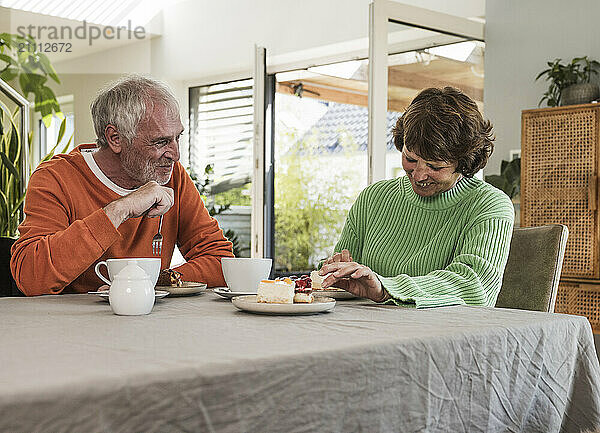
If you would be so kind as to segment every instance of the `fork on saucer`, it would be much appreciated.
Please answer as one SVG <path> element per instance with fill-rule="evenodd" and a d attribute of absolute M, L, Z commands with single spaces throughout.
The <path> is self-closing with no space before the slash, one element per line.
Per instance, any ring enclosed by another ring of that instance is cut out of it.
<path fill-rule="evenodd" d="M 161 254 L 162 247 L 163 237 L 161 233 L 163 219 L 163 215 L 160 216 L 159 226 L 157 234 L 153 237 L 152 242 L 152 247 L 153 255 L 158 256 L 162 255 Z"/>

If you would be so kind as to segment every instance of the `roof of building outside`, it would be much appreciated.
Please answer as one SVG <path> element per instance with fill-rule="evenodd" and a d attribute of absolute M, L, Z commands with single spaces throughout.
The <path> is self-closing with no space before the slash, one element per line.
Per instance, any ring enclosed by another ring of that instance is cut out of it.
<path fill-rule="evenodd" d="M 348 134 L 358 146 L 358 150 L 366 151 L 368 139 L 368 108 L 356 105 L 344 104 L 332 102 L 322 102 L 328 106 L 328 110 L 325 113 L 301 139 L 303 140 L 309 138 L 315 134 L 319 134 L 319 147 L 331 153 L 343 151 L 342 140 L 343 134 Z M 392 130 L 402 113 L 398 112 L 388 111 L 387 116 L 387 149 L 390 150 L 394 148 Z"/>

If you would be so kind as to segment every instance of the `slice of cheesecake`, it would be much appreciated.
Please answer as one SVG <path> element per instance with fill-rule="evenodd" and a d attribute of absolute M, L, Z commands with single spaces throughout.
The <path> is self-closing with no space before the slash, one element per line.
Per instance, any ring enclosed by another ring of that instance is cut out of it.
<path fill-rule="evenodd" d="M 294 302 L 295 286 L 294 282 L 288 278 L 281 280 L 263 280 L 259 282 L 257 294 L 257 302 L 262 303 L 271 303 L 290 304 Z"/>

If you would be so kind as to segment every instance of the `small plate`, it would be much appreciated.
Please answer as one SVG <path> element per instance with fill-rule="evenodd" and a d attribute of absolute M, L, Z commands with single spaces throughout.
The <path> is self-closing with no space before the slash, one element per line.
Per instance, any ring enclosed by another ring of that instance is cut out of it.
<path fill-rule="evenodd" d="M 234 292 L 230 290 L 226 287 L 218 287 L 213 289 L 213 292 L 218 295 L 224 298 L 229 299 L 230 299 L 237 296 L 243 296 L 256 295 L 256 292 Z"/>
<path fill-rule="evenodd" d="M 255 313 L 277 315 L 296 315 L 313 314 L 331 311 L 335 307 L 336 301 L 332 298 L 316 296 L 314 302 L 309 304 L 301 303 L 288 304 L 260 303 L 256 302 L 256 295 L 249 295 L 247 296 L 236 296 L 231 300 L 234 306 L 241 310 Z"/>
<path fill-rule="evenodd" d="M 314 296 L 323 296 L 330 297 L 337 300 L 346 300 L 358 298 L 357 296 L 343 289 L 331 290 L 327 289 L 323 290 L 313 290 L 312 292 Z"/>
<path fill-rule="evenodd" d="M 108 301 L 109 299 L 109 293 L 108 289 L 103 291 L 96 291 L 86 292 L 89 294 L 94 294 L 99 296 L 103 299 Z M 155 290 L 155 299 L 161 299 L 169 295 L 169 292 L 159 290 Z"/>
<path fill-rule="evenodd" d="M 181 287 L 169 286 L 156 286 L 155 290 L 165 291 L 172 295 L 182 296 L 185 295 L 191 295 L 200 293 L 206 290 L 207 286 L 207 283 L 187 282 L 183 282 L 183 284 Z"/>

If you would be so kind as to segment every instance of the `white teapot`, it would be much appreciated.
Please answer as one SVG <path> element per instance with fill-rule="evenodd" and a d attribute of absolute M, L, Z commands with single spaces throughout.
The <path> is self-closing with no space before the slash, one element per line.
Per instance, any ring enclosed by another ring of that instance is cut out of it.
<path fill-rule="evenodd" d="M 110 305 L 114 313 L 118 315 L 145 315 L 150 313 L 153 307 L 155 300 L 155 293 L 154 286 L 150 278 L 138 264 L 132 259 L 114 278 L 110 287 L 109 296 Z"/>

